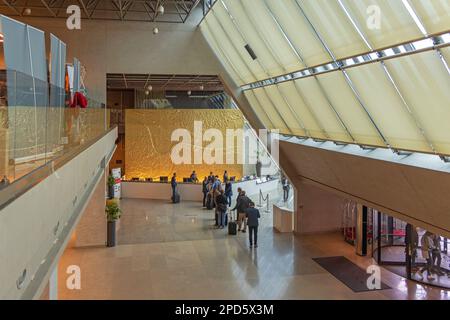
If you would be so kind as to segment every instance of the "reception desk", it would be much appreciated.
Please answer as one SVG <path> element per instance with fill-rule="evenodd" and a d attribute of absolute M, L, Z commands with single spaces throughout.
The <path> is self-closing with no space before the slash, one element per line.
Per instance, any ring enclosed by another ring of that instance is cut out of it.
<path fill-rule="evenodd" d="M 139 181 L 122 181 L 121 188 L 121 194 L 122 198 L 154 199 L 157 200 L 169 200 L 172 194 L 172 189 L 170 183 Z M 240 187 L 245 190 L 247 195 L 255 200 L 258 198 L 260 192 L 264 194 L 272 192 L 278 188 L 279 179 L 275 179 L 264 181 L 257 179 L 251 179 L 253 180 L 248 180 L 232 182 L 232 186 L 233 194 L 232 201 L 233 206 L 237 195 L 237 188 Z M 202 188 L 202 183 L 184 183 L 178 182 L 177 189 L 180 195 L 181 201 L 202 201 L 203 197 Z"/>
<path fill-rule="evenodd" d="M 170 199 L 172 192 L 171 184 L 169 183 L 134 181 L 122 181 L 121 192 L 123 198 L 155 199 L 158 200 L 166 200 Z M 177 190 L 180 195 L 182 201 L 202 201 L 203 194 L 202 193 L 202 185 L 197 183 L 178 183 Z"/>
<path fill-rule="evenodd" d="M 283 233 L 292 232 L 293 230 L 293 211 L 285 207 L 278 207 L 278 206 L 274 204 L 273 207 L 273 227 L 279 232 Z"/>

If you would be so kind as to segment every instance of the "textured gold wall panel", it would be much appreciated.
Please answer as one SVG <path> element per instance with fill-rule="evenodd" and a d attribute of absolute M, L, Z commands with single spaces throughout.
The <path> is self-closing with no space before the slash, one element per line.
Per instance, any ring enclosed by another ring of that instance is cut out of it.
<path fill-rule="evenodd" d="M 171 142 L 172 131 L 181 128 L 188 130 L 192 137 L 192 145 L 194 141 L 194 121 L 202 121 L 203 133 L 208 129 L 213 128 L 221 131 L 225 141 L 226 129 L 242 129 L 244 125 L 243 116 L 239 110 L 223 109 L 219 110 L 181 109 L 175 110 L 127 109 L 125 115 L 125 172 L 127 180 L 136 177 L 143 179 L 149 177 L 157 179 L 161 176 L 171 176 L 173 172 L 177 173 L 178 181 L 182 181 L 182 177 L 188 177 L 195 169 L 200 180 L 211 171 L 220 176 L 227 170 L 230 176 L 243 177 L 243 164 L 174 164 L 171 159 L 171 149 L 178 142 Z M 209 142 L 203 142 L 203 147 L 207 146 Z M 224 150 L 224 160 L 226 153 L 230 150 Z M 193 145 L 192 148 L 192 160 L 193 158 Z M 236 159 L 236 149 L 234 153 Z"/>

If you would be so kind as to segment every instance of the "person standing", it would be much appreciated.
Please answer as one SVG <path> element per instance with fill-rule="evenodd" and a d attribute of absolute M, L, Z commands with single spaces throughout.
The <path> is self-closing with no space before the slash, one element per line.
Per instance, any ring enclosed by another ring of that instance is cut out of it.
<path fill-rule="evenodd" d="M 419 239 L 418 233 L 415 227 L 412 225 L 408 223 L 405 228 L 405 244 L 411 259 L 411 267 L 415 266 L 417 255 L 417 251 Z"/>
<path fill-rule="evenodd" d="M 438 276 L 441 276 L 445 274 L 441 271 L 441 263 L 442 259 L 441 255 L 440 244 L 441 239 L 439 235 L 433 234 L 432 233 L 433 246 L 431 250 L 431 256 L 433 265 L 433 269 Z"/>
<path fill-rule="evenodd" d="M 199 182 L 198 181 L 198 179 L 195 169 L 190 176 L 190 182 L 195 183 Z"/>
<path fill-rule="evenodd" d="M 247 228 L 246 217 L 246 210 L 249 206 L 249 204 L 251 201 L 246 195 L 245 191 L 241 191 L 240 195 L 238 198 L 236 205 L 232 210 L 236 210 L 239 223 L 239 231 L 245 233 Z"/>
<path fill-rule="evenodd" d="M 250 248 L 255 247 L 253 248 L 257 248 L 257 238 L 259 222 L 260 214 L 259 210 L 255 208 L 255 205 L 251 200 L 248 207 L 245 212 L 245 215 L 247 219 L 247 223 L 249 230 L 249 242 Z"/>
<path fill-rule="evenodd" d="M 232 185 L 230 181 L 227 181 L 225 184 L 225 196 L 227 200 L 228 206 L 231 207 L 232 197 L 233 194 L 232 189 Z"/>
<path fill-rule="evenodd" d="M 227 170 L 225 170 L 223 176 L 223 182 L 226 183 L 229 179 L 228 173 Z"/>
<path fill-rule="evenodd" d="M 431 281 L 435 279 L 432 274 L 432 270 L 433 264 L 431 255 L 431 251 L 433 246 L 432 232 L 431 234 L 428 230 L 422 235 L 421 242 L 421 246 L 422 256 L 426 261 L 426 266 L 419 270 L 418 273 L 421 280 L 423 280 L 423 272 L 427 270 L 427 279 Z"/>
<path fill-rule="evenodd" d="M 171 179 L 172 195 L 172 201 L 174 201 L 175 203 L 176 195 L 177 182 L 176 179 L 176 173 L 173 173 L 173 175 Z"/>
<path fill-rule="evenodd" d="M 238 187 L 237 190 L 236 204 L 237 204 L 242 192 L 243 191 L 241 187 Z M 238 218 L 238 214 L 237 212 L 235 221 L 238 221 L 239 217 Z M 231 211 L 235 210 L 236 209 L 236 205 L 234 209 L 231 209 Z"/>
<path fill-rule="evenodd" d="M 218 221 L 218 228 L 219 228 L 223 229 L 226 224 L 225 215 L 226 215 L 227 207 L 227 200 L 224 195 L 223 191 L 221 190 L 222 191 L 218 191 L 218 195 L 216 197 L 216 206 Z"/>
<path fill-rule="evenodd" d="M 202 183 L 203 200 L 203 207 L 206 207 L 206 203 L 208 191 L 208 179 L 205 175 L 203 182 Z"/>
<path fill-rule="evenodd" d="M 283 198 L 284 202 L 287 202 L 289 197 L 289 190 L 290 188 L 289 183 L 286 177 L 283 176 L 282 180 L 283 194 Z"/>

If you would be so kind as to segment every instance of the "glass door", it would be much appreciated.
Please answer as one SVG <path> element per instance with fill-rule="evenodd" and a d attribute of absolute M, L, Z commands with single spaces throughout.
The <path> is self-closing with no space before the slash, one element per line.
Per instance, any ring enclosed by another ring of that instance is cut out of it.
<path fill-rule="evenodd" d="M 342 226 L 342 230 L 343 236 L 345 241 L 352 245 L 355 245 L 356 239 L 356 229 L 357 207 L 357 203 L 353 201 L 346 201 L 343 207 Z"/>

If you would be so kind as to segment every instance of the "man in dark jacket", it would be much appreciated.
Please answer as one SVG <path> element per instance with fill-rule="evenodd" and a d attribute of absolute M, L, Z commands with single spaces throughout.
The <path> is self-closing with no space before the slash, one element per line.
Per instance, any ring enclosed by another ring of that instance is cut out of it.
<path fill-rule="evenodd" d="M 255 208 L 255 204 L 252 202 L 250 202 L 245 214 L 247 219 L 247 223 L 249 230 L 249 238 L 250 248 L 252 247 L 256 248 L 257 246 L 257 237 L 259 222 L 260 214 L 259 210 Z"/>
<path fill-rule="evenodd" d="M 175 201 L 176 193 L 177 184 L 176 179 L 176 173 L 173 173 L 173 175 L 171 179 L 172 195 L 172 200 Z"/>
<path fill-rule="evenodd" d="M 207 207 L 206 206 L 207 195 L 209 191 L 208 189 L 208 185 L 209 181 L 207 177 L 205 176 L 203 181 L 202 184 L 203 200 L 203 207 Z"/>
<path fill-rule="evenodd" d="M 231 206 L 231 201 L 233 193 L 232 190 L 232 185 L 230 181 L 227 181 L 225 184 L 225 197 L 227 198 L 228 206 Z"/>
<path fill-rule="evenodd" d="M 220 228 L 224 228 L 226 224 L 227 199 L 224 195 L 223 190 L 219 190 L 216 198 L 216 202 L 217 208 L 216 207 L 217 215 L 218 227 Z"/>
<path fill-rule="evenodd" d="M 246 225 L 247 227 L 246 220 L 246 210 L 249 206 L 249 204 L 251 201 L 246 195 L 245 191 L 242 190 L 239 195 L 237 199 L 237 202 L 235 206 L 232 210 L 236 210 L 237 212 L 237 216 L 239 223 L 239 231 L 246 232 Z"/>

